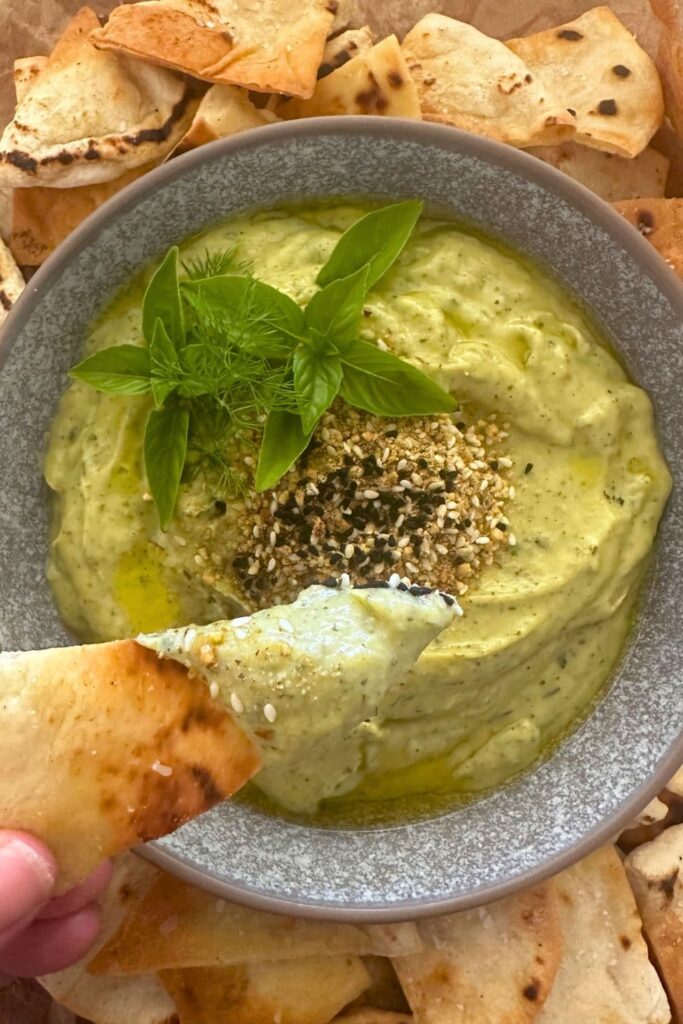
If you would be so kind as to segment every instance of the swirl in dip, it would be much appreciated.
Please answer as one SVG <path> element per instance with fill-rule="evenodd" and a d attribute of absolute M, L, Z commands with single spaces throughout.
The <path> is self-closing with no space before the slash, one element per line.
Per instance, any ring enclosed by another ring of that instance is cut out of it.
<path fill-rule="evenodd" d="M 436 808 L 501 783 L 529 765 L 584 714 L 611 674 L 628 634 L 645 564 L 670 487 L 648 396 L 634 385 L 578 306 L 547 273 L 497 244 L 447 221 L 423 218 L 396 264 L 367 296 L 362 335 L 415 364 L 458 397 L 462 409 L 454 416 L 389 422 L 334 405 L 317 430 L 310 451 L 270 493 L 225 499 L 204 475 L 185 479 L 171 528 L 161 533 L 142 470 L 141 440 L 149 399 L 105 396 L 75 382 L 65 393 L 55 420 L 46 461 L 46 479 L 56 495 L 49 576 L 65 620 L 82 639 L 99 640 L 230 617 L 291 600 L 315 578 L 348 573 L 354 581 L 387 579 L 393 573 L 458 594 L 464 613 L 429 646 L 410 673 L 396 675 L 359 733 L 355 758 L 330 797 L 322 782 L 327 766 L 311 764 L 322 785 L 277 790 L 278 806 L 297 812 L 315 812 L 322 794 L 330 817 L 340 821 L 350 809 L 400 806 L 411 813 Z M 305 304 L 315 290 L 315 276 L 343 231 L 364 212 L 360 206 L 338 205 L 247 214 L 188 242 L 180 249 L 183 257 L 232 245 L 260 279 Z M 141 344 L 142 278 L 111 303 L 88 337 L 88 351 L 124 343 Z M 332 715 L 339 695 L 333 687 L 317 693 L 321 714 Z M 236 452 L 248 475 L 251 456 Z"/>

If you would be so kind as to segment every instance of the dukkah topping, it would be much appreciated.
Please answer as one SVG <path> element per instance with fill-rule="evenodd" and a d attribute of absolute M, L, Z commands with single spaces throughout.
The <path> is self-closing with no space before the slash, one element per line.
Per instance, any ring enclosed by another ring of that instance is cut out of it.
<path fill-rule="evenodd" d="M 455 422 L 448 416 L 387 420 L 337 405 L 324 417 L 305 458 L 282 479 L 274 491 L 245 496 L 241 543 L 231 567 L 248 606 L 261 607 L 290 600 L 312 582 L 347 573 L 355 583 L 392 578 L 418 582 L 448 592 L 463 595 L 482 568 L 493 563 L 498 548 L 515 545 L 504 505 L 515 494 L 507 479 L 512 463 L 499 449 L 507 434 L 494 417 L 474 423 Z"/>

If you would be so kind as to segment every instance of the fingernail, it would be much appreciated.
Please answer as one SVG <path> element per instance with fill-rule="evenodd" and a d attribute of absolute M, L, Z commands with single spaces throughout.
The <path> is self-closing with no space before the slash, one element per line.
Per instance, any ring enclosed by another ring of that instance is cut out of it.
<path fill-rule="evenodd" d="M 15 886 L 23 890 L 23 903 L 39 904 L 50 897 L 53 891 L 56 879 L 55 865 L 51 858 L 46 857 L 29 842 L 18 838 L 12 838 L 4 843 L 0 842 L 0 871 L 1 887 L 9 889 Z M 9 885 L 14 881 L 14 886 Z"/>

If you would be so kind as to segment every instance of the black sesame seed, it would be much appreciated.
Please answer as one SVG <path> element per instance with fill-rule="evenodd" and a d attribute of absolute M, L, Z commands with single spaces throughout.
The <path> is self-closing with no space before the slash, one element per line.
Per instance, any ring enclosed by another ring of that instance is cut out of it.
<path fill-rule="evenodd" d="M 532 471 L 533 467 L 533 463 L 530 462 L 526 464 L 524 472 L 526 476 L 527 475 Z"/>
<path fill-rule="evenodd" d="M 354 585 L 354 589 L 388 589 L 389 586 L 388 582 L 380 580 L 373 580 L 358 584 Z"/>
<path fill-rule="evenodd" d="M 432 593 L 434 591 L 429 587 L 416 585 L 412 585 L 409 591 L 412 596 L 424 596 Z"/>
<path fill-rule="evenodd" d="M 330 576 L 322 579 L 322 585 L 329 588 L 338 588 L 338 581 L 334 576 Z"/>
<path fill-rule="evenodd" d="M 440 591 L 440 595 L 448 607 L 454 606 L 454 598 L 450 595 Z"/>
<path fill-rule="evenodd" d="M 383 432 L 385 433 L 385 437 L 392 438 L 396 438 L 398 435 L 398 430 L 394 429 L 393 429 Z"/>
<path fill-rule="evenodd" d="M 214 501 L 214 507 L 217 512 L 222 515 L 227 511 L 227 505 L 225 501 L 219 499 Z"/>
<path fill-rule="evenodd" d="M 392 548 L 396 547 L 397 543 L 397 538 L 394 536 L 390 536 L 387 541 L 387 546 L 391 548 Z"/>
<path fill-rule="evenodd" d="M 426 459 L 422 457 L 419 457 L 417 463 L 419 468 L 423 469 L 423 470 L 428 468 L 428 463 Z"/>

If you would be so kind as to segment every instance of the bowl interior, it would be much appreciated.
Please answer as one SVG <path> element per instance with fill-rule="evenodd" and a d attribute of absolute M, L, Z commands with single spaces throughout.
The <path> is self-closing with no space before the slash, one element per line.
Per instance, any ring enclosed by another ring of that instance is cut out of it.
<path fill-rule="evenodd" d="M 596 197 L 532 157 L 451 129 L 378 118 L 341 118 L 271 126 L 186 154 L 126 189 L 81 226 L 34 278 L 10 318 L 0 348 L 0 527 L 0 648 L 27 649 L 68 643 L 43 573 L 48 535 L 48 496 L 40 473 L 46 435 L 70 366 L 80 354 L 87 325 L 113 292 L 143 265 L 182 238 L 238 211 L 311 197 L 367 194 L 394 198 L 416 196 L 443 207 L 545 264 L 590 310 L 637 380 L 653 397 L 664 447 L 676 481 L 681 471 L 683 423 L 678 385 L 683 369 L 683 288 L 642 238 Z M 481 903 L 557 870 L 613 835 L 657 790 L 683 756 L 683 650 L 677 582 L 683 569 L 680 494 L 676 486 L 660 530 L 658 551 L 637 632 L 612 685 L 591 715 L 545 764 L 489 796 L 437 819 L 392 828 L 349 831 L 308 828 L 267 817 L 247 807 L 227 803 L 145 850 L 147 856 L 222 895 L 265 908 L 341 918 L 394 919 Z"/>

